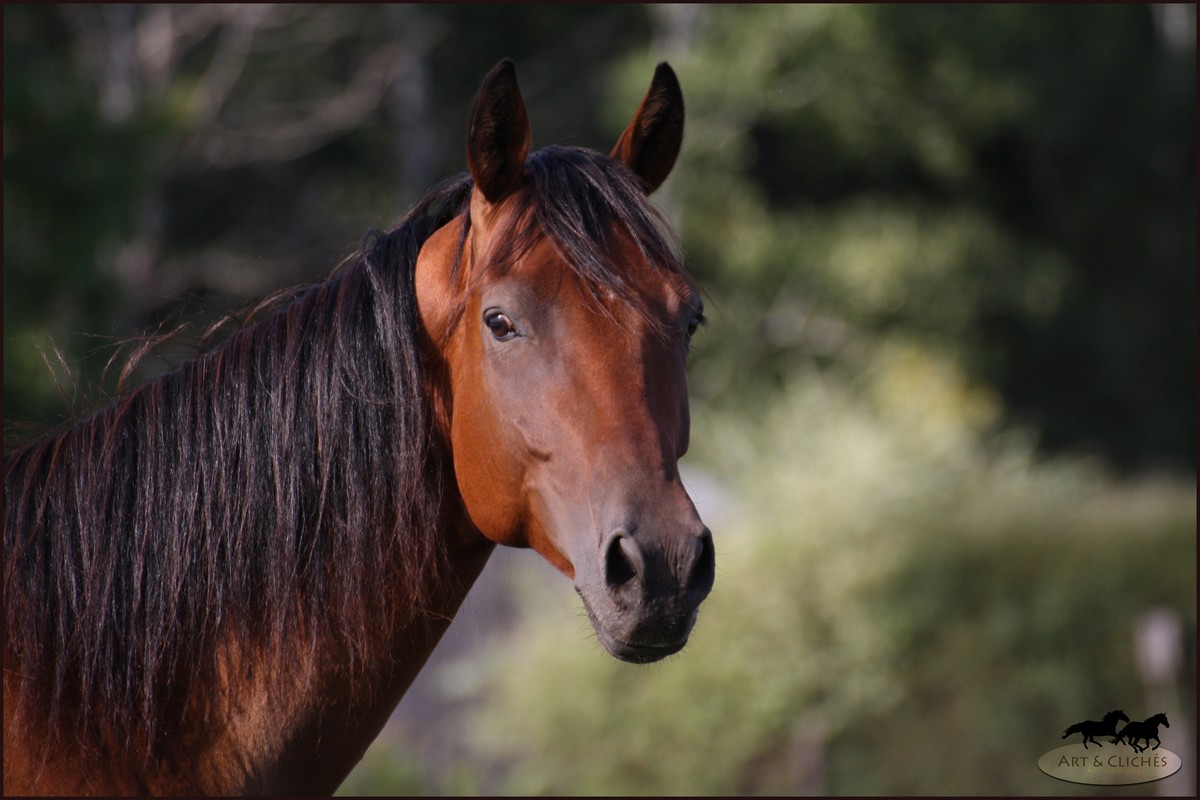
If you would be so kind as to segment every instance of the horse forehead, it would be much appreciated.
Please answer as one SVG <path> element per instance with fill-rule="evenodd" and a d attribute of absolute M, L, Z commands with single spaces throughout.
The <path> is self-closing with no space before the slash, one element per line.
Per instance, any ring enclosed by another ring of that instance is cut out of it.
<path fill-rule="evenodd" d="M 610 270 L 603 281 L 589 281 L 559 250 L 549 238 L 541 237 L 521 260 L 512 266 L 511 275 L 529 286 L 541 299 L 554 306 L 571 308 L 606 319 L 622 319 L 640 316 L 629 300 L 640 304 L 653 315 L 672 315 L 694 292 L 691 282 L 682 273 L 650 262 L 625 232 L 614 233 L 607 255 Z M 597 314 L 592 298 L 599 299 L 605 306 L 606 314 Z M 570 286 L 576 290 L 567 292 L 562 290 Z"/>

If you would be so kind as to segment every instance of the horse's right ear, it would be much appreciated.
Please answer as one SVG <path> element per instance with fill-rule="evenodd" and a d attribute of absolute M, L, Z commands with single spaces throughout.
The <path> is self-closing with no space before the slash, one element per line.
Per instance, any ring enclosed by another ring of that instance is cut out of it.
<path fill-rule="evenodd" d="M 657 66 L 650 87 L 633 119 L 610 153 L 610 157 L 627 165 L 642 181 L 647 194 L 654 192 L 665 180 L 673 167 L 681 147 L 684 124 L 684 106 L 682 93 L 676 74 L 665 61 Z"/>
<path fill-rule="evenodd" d="M 468 165 L 476 186 L 490 203 L 498 202 L 516 186 L 522 173 L 531 142 L 530 126 L 524 103 L 517 83 L 514 62 L 504 59 L 492 69 L 484 79 L 473 104 L 468 131 L 467 156 Z"/>

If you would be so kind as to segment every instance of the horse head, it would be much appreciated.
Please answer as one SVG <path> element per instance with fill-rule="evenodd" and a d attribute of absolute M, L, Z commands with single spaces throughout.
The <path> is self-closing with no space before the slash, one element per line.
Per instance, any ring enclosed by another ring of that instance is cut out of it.
<path fill-rule="evenodd" d="M 466 153 L 474 185 L 466 216 L 434 233 L 422 250 L 416 266 L 417 301 L 438 381 L 437 412 L 450 448 L 455 482 L 470 524 L 493 543 L 532 548 L 573 581 L 601 643 L 616 657 L 637 663 L 657 660 L 682 649 L 715 576 L 713 541 L 682 483 L 676 463 L 688 448 L 690 422 L 685 369 L 690 338 L 703 318 L 699 292 L 683 271 L 647 198 L 669 175 L 682 141 L 683 104 L 678 82 L 666 63 L 659 66 L 641 106 L 609 155 L 572 148 L 549 148 L 530 155 L 530 126 L 512 63 L 504 60 L 485 78 L 474 103 Z"/>

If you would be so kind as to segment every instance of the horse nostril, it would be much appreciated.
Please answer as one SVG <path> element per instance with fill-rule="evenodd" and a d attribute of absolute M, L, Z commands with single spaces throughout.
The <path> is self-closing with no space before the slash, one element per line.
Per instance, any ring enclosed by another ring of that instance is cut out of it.
<path fill-rule="evenodd" d="M 711 590 L 715 579 L 715 550 L 710 531 L 706 528 L 700 538 L 699 545 L 699 552 L 694 563 L 691 574 L 686 585 L 689 599 L 696 603 L 702 601 Z"/>
<path fill-rule="evenodd" d="M 606 583 L 610 590 L 616 590 L 635 578 L 638 574 L 637 563 L 638 559 L 637 546 L 632 539 L 619 532 L 612 536 L 605 553 L 605 577 Z"/>

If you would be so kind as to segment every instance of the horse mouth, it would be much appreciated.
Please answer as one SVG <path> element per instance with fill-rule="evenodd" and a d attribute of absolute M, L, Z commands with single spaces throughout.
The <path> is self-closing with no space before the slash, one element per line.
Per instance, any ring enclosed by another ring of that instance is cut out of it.
<path fill-rule="evenodd" d="M 691 624 L 686 625 L 682 630 L 665 630 L 652 628 L 648 631 L 645 626 L 628 627 L 620 625 L 605 625 L 594 611 L 585 594 L 577 588 L 587 614 L 599 641 L 612 656 L 627 663 L 644 664 L 656 662 L 681 651 L 686 645 L 690 636 Z M 619 633 L 609 628 L 616 628 Z"/>
<path fill-rule="evenodd" d="M 642 645 L 620 642 L 607 643 L 601 636 L 601 641 L 612 656 L 627 663 L 642 664 L 653 663 L 680 652 L 686 645 L 687 639 L 664 645 Z"/>

